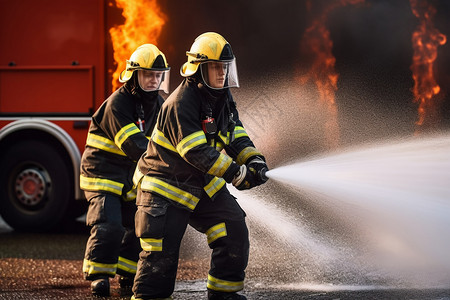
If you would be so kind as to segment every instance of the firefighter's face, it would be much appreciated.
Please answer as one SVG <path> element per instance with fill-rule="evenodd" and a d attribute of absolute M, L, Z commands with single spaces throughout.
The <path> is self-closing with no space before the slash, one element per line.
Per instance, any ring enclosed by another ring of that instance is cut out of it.
<path fill-rule="evenodd" d="M 226 77 L 227 69 L 227 64 L 220 62 L 209 62 L 207 63 L 208 69 L 208 77 L 209 85 L 214 88 L 219 88 L 219 89 L 224 87 Z"/>
<path fill-rule="evenodd" d="M 160 85 L 163 74 L 163 72 L 162 71 L 142 70 L 138 70 L 138 78 L 139 84 L 142 90 L 146 91 L 146 92 L 158 90 Z"/>

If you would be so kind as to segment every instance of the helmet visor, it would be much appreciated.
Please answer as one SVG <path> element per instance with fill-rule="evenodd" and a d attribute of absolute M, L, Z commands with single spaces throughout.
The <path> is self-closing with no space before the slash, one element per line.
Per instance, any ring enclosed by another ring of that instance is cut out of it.
<path fill-rule="evenodd" d="M 236 60 L 235 59 L 228 61 L 209 61 L 200 63 L 200 68 L 202 76 L 204 82 L 209 88 L 216 89 L 220 89 L 234 87 L 239 87 L 239 82 L 237 73 Z"/>
<path fill-rule="evenodd" d="M 146 92 L 161 90 L 168 94 L 169 90 L 169 84 L 170 70 L 158 70 L 138 69 L 138 79 L 139 85 L 142 90 Z"/>

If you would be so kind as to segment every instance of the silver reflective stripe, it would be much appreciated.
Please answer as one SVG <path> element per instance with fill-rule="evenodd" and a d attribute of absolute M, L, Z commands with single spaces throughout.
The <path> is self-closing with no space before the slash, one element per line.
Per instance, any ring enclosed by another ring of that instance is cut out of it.
<path fill-rule="evenodd" d="M 242 281 L 232 281 L 222 280 L 214 277 L 210 275 L 208 275 L 207 286 L 207 288 L 218 291 L 227 292 L 236 292 L 242 290 L 244 287 L 244 282 Z"/>

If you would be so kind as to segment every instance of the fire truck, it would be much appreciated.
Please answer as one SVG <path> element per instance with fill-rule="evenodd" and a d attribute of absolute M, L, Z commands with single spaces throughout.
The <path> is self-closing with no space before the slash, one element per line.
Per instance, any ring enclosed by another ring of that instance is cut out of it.
<path fill-rule="evenodd" d="M 120 10 L 115 7 L 113 0 L 22 0 L 18 1 L 0 0 L 1 15 L 0 24 L 0 216 L 16 231 L 42 231 L 51 230 L 68 220 L 73 220 L 85 212 L 86 204 L 83 193 L 79 188 L 79 167 L 91 116 L 111 92 L 111 70 L 115 70 L 112 46 L 108 29 L 123 22 Z"/>

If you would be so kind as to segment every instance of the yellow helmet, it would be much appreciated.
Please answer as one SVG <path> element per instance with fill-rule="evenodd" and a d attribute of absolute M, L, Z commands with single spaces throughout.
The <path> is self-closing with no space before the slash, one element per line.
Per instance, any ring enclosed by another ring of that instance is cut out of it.
<path fill-rule="evenodd" d="M 230 61 L 234 59 L 234 56 L 229 43 L 219 34 L 212 32 L 208 32 L 202 34 L 196 38 L 189 51 L 186 52 L 188 59 L 188 61 L 181 67 L 180 72 L 182 76 L 186 77 L 195 74 L 201 62 L 212 61 Z"/>
<path fill-rule="evenodd" d="M 185 52 L 188 58 L 187 62 L 183 64 L 180 70 L 180 73 L 184 78 L 195 74 L 201 65 L 203 66 L 201 70 L 204 81 L 210 88 L 217 88 L 210 85 L 208 80 L 206 64 L 210 62 L 219 62 L 224 64 L 223 68 L 226 70 L 226 84 L 221 88 L 234 87 L 238 87 L 239 85 L 237 75 L 237 70 L 235 60 L 236 60 L 230 45 L 225 39 L 224 37 L 217 33 L 213 32 L 208 32 L 202 34 L 196 38 L 189 51 Z"/>
<path fill-rule="evenodd" d="M 132 76 L 135 70 L 147 70 L 164 72 L 163 80 L 160 84 L 161 89 L 167 92 L 168 90 L 169 75 L 170 67 L 169 67 L 165 56 L 155 45 L 151 44 L 143 44 L 136 49 L 131 56 L 129 60 L 126 61 L 126 69 L 122 71 L 119 77 L 119 81 L 123 83 L 127 82 Z"/>

